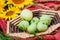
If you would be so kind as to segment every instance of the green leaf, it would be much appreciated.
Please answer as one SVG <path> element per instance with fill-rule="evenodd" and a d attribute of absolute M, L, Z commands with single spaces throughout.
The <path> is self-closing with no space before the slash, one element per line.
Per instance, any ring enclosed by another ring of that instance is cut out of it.
<path fill-rule="evenodd" d="M 44 40 L 42 38 L 38 38 L 38 40 Z"/>
<path fill-rule="evenodd" d="M 15 39 L 11 38 L 7 35 L 4 35 L 1 31 L 0 33 L 0 40 L 13 40 Z"/>

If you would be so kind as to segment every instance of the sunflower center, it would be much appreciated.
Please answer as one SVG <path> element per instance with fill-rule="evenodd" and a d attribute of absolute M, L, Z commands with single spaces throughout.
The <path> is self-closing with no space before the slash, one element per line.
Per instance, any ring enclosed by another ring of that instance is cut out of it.
<path fill-rule="evenodd" d="M 20 4 L 24 2 L 26 0 L 11 0 L 16 4 Z"/>
<path fill-rule="evenodd" d="M 5 14 L 8 16 L 9 16 L 13 15 L 13 11 L 10 11 Z"/>

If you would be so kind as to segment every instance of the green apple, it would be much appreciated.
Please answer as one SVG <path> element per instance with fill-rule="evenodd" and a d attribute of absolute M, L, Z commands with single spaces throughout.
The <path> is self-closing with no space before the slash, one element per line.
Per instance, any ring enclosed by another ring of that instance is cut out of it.
<path fill-rule="evenodd" d="M 32 23 L 27 29 L 28 32 L 32 34 L 34 34 L 35 33 L 37 28 L 36 29 L 36 24 L 34 23 Z"/>
<path fill-rule="evenodd" d="M 22 30 L 26 30 L 27 28 L 28 26 L 29 28 L 29 22 L 24 20 L 22 21 L 18 24 L 18 28 Z"/>
<path fill-rule="evenodd" d="M 28 21 L 32 20 L 33 16 L 33 15 L 32 11 L 28 10 L 29 9 L 24 9 L 21 13 L 21 18 Z"/>
<path fill-rule="evenodd" d="M 51 21 L 51 17 L 48 15 L 42 15 L 40 18 L 40 22 L 44 23 L 45 24 L 50 25 Z"/>
<path fill-rule="evenodd" d="M 51 24 L 51 21 L 43 20 L 45 21 L 41 20 L 40 22 L 44 24 L 49 25 Z"/>
<path fill-rule="evenodd" d="M 39 18 L 35 17 L 31 20 L 31 23 L 36 23 L 37 24 L 39 22 Z"/>
<path fill-rule="evenodd" d="M 48 28 L 48 26 L 47 25 L 40 22 L 37 24 L 37 27 L 38 31 L 42 32 L 47 30 Z"/>

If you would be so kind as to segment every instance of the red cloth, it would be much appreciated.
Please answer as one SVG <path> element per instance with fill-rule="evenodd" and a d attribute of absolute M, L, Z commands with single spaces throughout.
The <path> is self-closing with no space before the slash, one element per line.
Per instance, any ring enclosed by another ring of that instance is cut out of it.
<path fill-rule="evenodd" d="M 58 33 L 57 33 L 53 36 L 55 36 L 55 40 L 60 40 L 60 32 Z"/>
<path fill-rule="evenodd" d="M 3 33 L 6 33 L 7 26 L 6 21 L 1 18 L 0 19 L 0 28 L 2 29 Z"/>
<path fill-rule="evenodd" d="M 54 36 L 52 35 L 46 35 L 45 37 L 44 35 L 44 40 L 55 40 Z"/>
<path fill-rule="evenodd" d="M 60 40 L 60 32 L 59 32 L 54 35 L 48 35 L 44 36 L 44 40 Z"/>
<path fill-rule="evenodd" d="M 60 26 L 58 29 L 57 27 L 57 31 L 56 34 L 52 35 L 47 35 L 43 37 L 44 39 L 51 40 L 60 40 Z"/>
<path fill-rule="evenodd" d="M 54 3 L 44 3 L 44 5 L 50 7 L 50 8 L 54 8 L 56 4 Z"/>

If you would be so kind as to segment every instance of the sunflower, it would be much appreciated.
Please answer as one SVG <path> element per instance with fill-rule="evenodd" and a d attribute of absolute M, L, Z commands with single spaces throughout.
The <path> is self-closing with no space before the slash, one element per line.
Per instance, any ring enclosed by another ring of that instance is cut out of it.
<path fill-rule="evenodd" d="M 22 11 L 17 8 L 13 7 L 11 8 L 10 8 L 6 11 L 1 14 L 1 17 L 6 19 L 7 21 L 7 19 L 10 20 L 18 16 L 18 14 Z"/>
<path fill-rule="evenodd" d="M 4 9 L 1 7 L 0 8 L 0 13 L 2 13 Z"/>
<path fill-rule="evenodd" d="M 4 5 L 6 0 L 0 0 L 0 5 Z"/>
<path fill-rule="evenodd" d="M 0 13 L 3 12 L 4 8 L 5 4 L 6 6 L 5 1 L 7 0 L 0 0 Z"/>
<path fill-rule="evenodd" d="M 5 5 L 5 0 L 0 0 L 0 16 L 2 19 L 3 15 L 4 7 L 6 4 Z"/>
<path fill-rule="evenodd" d="M 7 0 L 8 2 L 6 3 L 11 4 L 12 4 L 17 7 L 22 8 L 24 8 L 25 5 L 28 5 L 33 4 L 33 0 Z"/>

